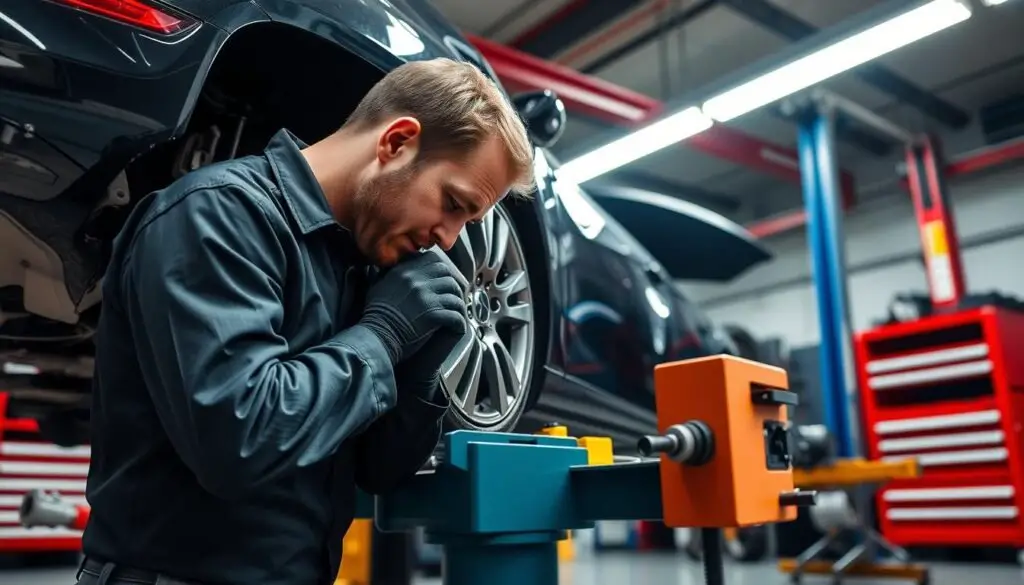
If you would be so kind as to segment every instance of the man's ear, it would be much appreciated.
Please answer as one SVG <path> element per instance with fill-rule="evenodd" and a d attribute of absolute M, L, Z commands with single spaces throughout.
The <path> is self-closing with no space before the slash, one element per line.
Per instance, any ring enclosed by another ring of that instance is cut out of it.
<path fill-rule="evenodd" d="M 412 117 L 400 117 L 389 123 L 379 137 L 377 148 L 377 156 L 382 165 L 405 160 L 410 161 L 414 159 L 419 149 L 422 129 L 419 121 Z"/>

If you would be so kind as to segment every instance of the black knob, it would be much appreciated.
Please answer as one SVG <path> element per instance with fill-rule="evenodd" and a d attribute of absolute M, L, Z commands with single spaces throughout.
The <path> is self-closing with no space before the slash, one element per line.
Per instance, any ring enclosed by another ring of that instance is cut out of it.
<path fill-rule="evenodd" d="M 642 456 L 648 457 L 658 453 L 673 453 L 678 447 L 678 442 L 673 436 L 643 436 L 638 443 L 638 449 Z"/>
<path fill-rule="evenodd" d="M 812 506 L 816 504 L 817 491 L 809 491 L 795 490 L 795 491 L 780 493 L 779 501 L 780 505 L 785 507 L 792 506 L 803 507 Z"/>

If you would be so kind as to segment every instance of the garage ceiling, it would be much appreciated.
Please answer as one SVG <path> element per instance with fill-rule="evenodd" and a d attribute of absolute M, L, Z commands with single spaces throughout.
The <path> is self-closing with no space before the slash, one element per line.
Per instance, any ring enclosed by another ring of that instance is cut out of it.
<path fill-rule="evenodd" d="M 875 0 L 518 0 L 433 0 L 434 5 L 466 31 L 663 101 L 671 101 L 771 55 L 820 28 L 831 27 L 881 2 Z M 962 149 L 982 146 L 977 114 L 983 106 L 1024 92 L 1024 45 L 1018 36 L 1024 27 L 1024 2 L 1013 1 L 991 8 L 976 2 L 971 20 L 827 82 L 826 87 L 911 129 L 937 133 Z M 753 220 L 799 202 L 796 185 L 702 153 L 686 146 L 669 148 L 631 164 L 615 177 L 615 181 L 656 186 L 663 192 L 707 206 L 741 221 Z M 885 152 L 877 137 L 847 131 L 840 144 L 840 164 L 857 175 L 897 162 L 899 151 Z M 773 108 L 764 108 L 727 125 L 778 145 L 795 146 L 795 127 Z M 607 140 L 616 130 L 572 114 L 564 137 L 553 150 L 564 161 Z M 771 196 L 785 202 L 764 201 Z"/>

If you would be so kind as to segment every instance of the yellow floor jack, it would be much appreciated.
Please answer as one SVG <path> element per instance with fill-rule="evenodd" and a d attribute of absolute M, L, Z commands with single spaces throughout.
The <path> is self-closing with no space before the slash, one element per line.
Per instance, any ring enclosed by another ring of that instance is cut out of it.
<path fill-rule="evenodd" d="M 870 526 L 870 519 L 866 517 L 873 487 L 892 480 L 917 477 L 921 471 L 915 459 L 892 461 L 869 461 L 858 458 L 843 460 L 811 469 L 794 469 L 794 484 L 802 489 L 818 489 L 818 503 L 807 510 L 813 524 L 825 535 L 794 559 L 780 559 L 779 570 L 790 575 L 792 583 L 799 583 L 804 574 L 830 575 L 833 583 L 839 584 L 845 576 L 908 579 L 924 585 L 929 584 L 929 572 L 927 566 L 912 562 L 908 553 L 903 549 L 889 542 Z M 834 563 L 816 558 L 835 544 L 841 536 L 853 534 L 858 542 Z M 896 561 L 880 563 L 873 560 L 879 548 L 887 551 Z"/>

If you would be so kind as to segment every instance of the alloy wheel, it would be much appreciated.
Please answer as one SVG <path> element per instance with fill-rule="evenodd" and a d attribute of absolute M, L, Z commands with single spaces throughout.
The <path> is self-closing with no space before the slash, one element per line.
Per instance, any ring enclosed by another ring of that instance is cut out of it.
<path fill-rule="evenodd" d="M 490 427 L 503 422 L 509 414 L 517 411 L 529 386 L 534 357 L 535 320 L 532 290 L 522 243 L 508 214 L 499 204 L 479 222 L 467 225 L 448 254 L 469 283 L 466 300 L 469 318 L 467 332 L 442 367 L 443 381 L 453 407 L 469 422 L 478 427 Z"/>

